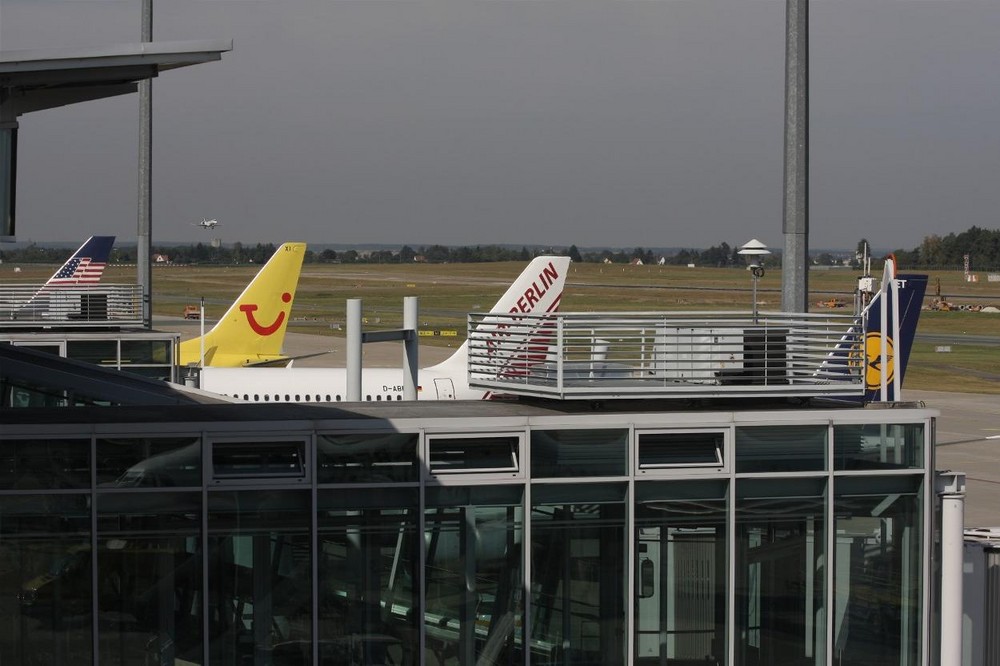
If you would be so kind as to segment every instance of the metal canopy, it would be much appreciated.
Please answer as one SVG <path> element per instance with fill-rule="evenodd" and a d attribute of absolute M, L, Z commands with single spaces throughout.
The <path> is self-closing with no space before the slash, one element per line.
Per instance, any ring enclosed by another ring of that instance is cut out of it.
<path fill-rule="evenodd" d="M 0 103 L 8 120 L 25 113 L 86 101 L 135 92 L 139 81 L 155 77 L 162 71 L 219 60 L 223 52 L 233 50 L 232 40 L 197 40 L 124 44 L 82 49 L 38 49 L 0 52 Z"/>

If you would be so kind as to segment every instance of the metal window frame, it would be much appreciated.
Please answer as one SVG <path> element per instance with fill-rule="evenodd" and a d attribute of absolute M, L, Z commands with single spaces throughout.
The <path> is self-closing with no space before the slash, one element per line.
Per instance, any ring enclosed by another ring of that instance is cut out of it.
<path fill-rule="evenodd" d="M 726 474 L 730 471 L 731 457 L 734 435 L 732 426 L 728 427 L 702 428 L 635 428 L 633 435 L 634 443 L 632 461 L 632 474 L 638 479 L 709 473 L 713 475 Z M 723 437 L 721 447 L 716 447 L 717 462 L 695 463 L 657 463 L 643 464 L 641 454 L 641 437 L 644 435 L 699 434 L 704 433 L 721 433 Z"/>
<path fill-rule="evenodd" d="M 312 484 L 314 475 L 313 454 L 313 444 L 311 435 L 268 437 L 264 435 L 240 437 L 213 437 L 207 434 L 203 439 L 203 464 L 205 488 L 232 487 L 243 487 L 257 485 L 268 485 L 307 486 Z M 216 445 L 237 445 L 241 444 L 255 446 L 272 445 L 281 443 L 298 444 L 302 462 L 300 475 L 273 473 L 242 474 L 236 475 L 217 475 L 214 461 Z"/>
<path fill-rule="evenodd" d="M 452 484 L 466 484 L 470 481 L 484 481 L 493 480 L 507 482 L 517 479 L 522 480 L 526 479 L 525 464 L 525 457 L 527 450 L 527 433 L 523 430 L 499 430 L 487 432 L 468 431 L 444 433 L 440 432 L 422 433 L 420 451 L 422 474 L 422 481 L 429 481 L 447 484 L 450 479 Z M 432 446 L 436 443 L 451 440 L 479 439 L 483 440 L 510 439 L 516 440 L 511 450 L 513 460 L 511 467 L 495 468 L 471 468 L 455 470 L 435 470 L 432 466 Z"/>

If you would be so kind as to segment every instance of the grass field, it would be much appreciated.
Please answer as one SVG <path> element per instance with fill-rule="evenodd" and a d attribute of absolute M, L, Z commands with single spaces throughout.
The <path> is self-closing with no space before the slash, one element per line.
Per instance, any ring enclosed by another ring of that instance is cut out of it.
<path fill-rule="evenodd" d="M 289 330 L 340 337 L 347 298 L 361 298 L 368 329 L 401 327 L 403 296 L 418 296 L 421 328 L 434 331 L 457 331 L 459 339 L 464 338 L 467 311 L 487 311 L 524 267 L 520 262 L 428 265 L 304 265 L 299 284 Z M 747 270 L 732 269 L 572 264 L 561 309 L 571 312 L 686 310 L 750 310 L 751 284 Z M 979 344 L 951 344 L 951 353 L 938 352 L 933 344 L 916 343 L 905 376 L 907 388 L 995 393 L 1000 395 L 1000 345 L 987 345 Z M 170 266 L 153 268 L 154 316 L 181 315 L 185 304 L 196 304 L 204 296 L 209 317 L 219 317 L 257 272 L 259 266 Z M 967 283 L 960 272 L 931 271 L 926 305 L 938 295 L 956 304 L 1000 305 L 1000 282 L 988 282 L 982 274 L 978 283 Z M 921 334 L 1000 336 L 1000 313 L 956 312 L 923 312 L 918 330 Z M 811 270 L 809 289 L 813 303 L 835 296 L 851 305 L 857 272 L 847 269 Z M 759 283 L 758 300 L 760 310 L 781 310 L 781 271 L 769 270 Z M 42 282 L 53 272 L 53 266 L 24 266 L 16 275 L 10 265 L 0 266 L 3 282 Z M 135 283 L 135 267 L 108 267 L 104 282 Z M 455 345 L 455 337 L 422 337 L 422 344 Z"/>

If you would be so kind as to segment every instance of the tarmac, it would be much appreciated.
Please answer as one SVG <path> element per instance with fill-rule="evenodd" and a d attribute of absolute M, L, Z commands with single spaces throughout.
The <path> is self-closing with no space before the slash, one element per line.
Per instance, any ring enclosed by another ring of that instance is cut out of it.
<path fill-rule="evenodd" d="M 941 411 L 936 426 L 935 469 L 965 472 L 967 484 L 965 527 L 1000 527 L 1000 395 L 909 390 L 904 387 L 902 392 L 904 401 L 919 401 L 927 407 Z M 294 361 L 295 367 L 345 367 L 344 338 L 314 334 L 290 332 L 286 334 L 285 351 L 292 356 L 317 354 Z M 402 346 L 399 342 L 364 344 L 362 361 L 363 367 L 390 367 L 402 365 Z M 199 335 L 199 323 L 175 318 L 157 318 L 153 327 L 164 330 L 181 332 L 182 340 Z M 459 346 L 456 342 L 451 348 L 423 344 L 419 346 L 419 365 L 423 368 L 446 359 Z"/>

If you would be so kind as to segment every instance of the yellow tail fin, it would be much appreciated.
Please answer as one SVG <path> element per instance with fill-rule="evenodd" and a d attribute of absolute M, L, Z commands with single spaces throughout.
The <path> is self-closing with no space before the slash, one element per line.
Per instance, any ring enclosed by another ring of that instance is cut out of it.
<path fill-rule="evenodd" d="M 306 248 L 306 243 L 295 242 L 281 245 L 220 320 L 204 337 L 205 366 L 217 367 L 238 367 L 281 358 L 283 343 Z M 201 337 L 180 343 L 179 365 L 199 364 L 202 347 Z"/>

